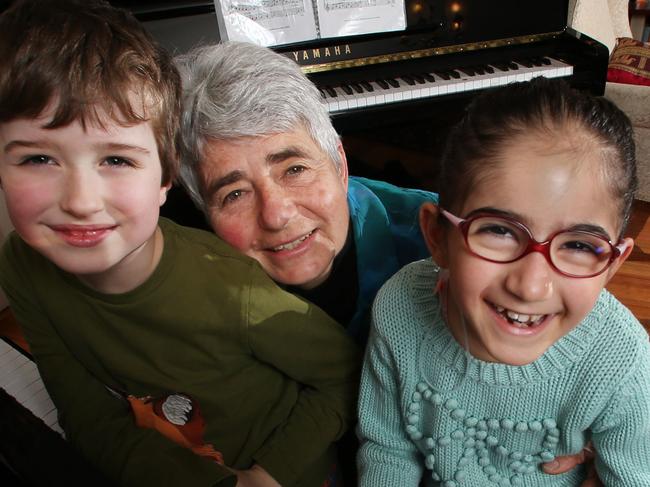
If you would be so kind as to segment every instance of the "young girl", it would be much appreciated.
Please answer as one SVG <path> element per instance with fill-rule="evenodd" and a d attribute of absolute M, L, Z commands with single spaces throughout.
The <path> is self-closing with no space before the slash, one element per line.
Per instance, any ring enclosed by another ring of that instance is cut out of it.
<path fill-rule="evenodd" d="M 433 258 L 409 264 L 384 285 L 374 304 L 374 318 L 362 378 L 359 409 L 361 447 L 358 459 L 362 486 L 417 486 L 421 483 L 438 486 L 578 486 L 584 478 L 584 467 L 554 477 L 543 473 L 539 464 L 579 451 L 591 440 L 596 452 L 596 469 L 606 486 L 650 486 L 650 348 L 646 332 L 632 314 L 603 288 L 632 250 L 633 240 L 622 236 L 630 211 L 636 180 L 632 132 L 628 118 L 608 101 L 572 91 L 564 83 L 540 78 L 531 82 L 509 85 L 476 99 L 452 134 L 444 159 L 439 206 L 425 204 L 420 213 L 421 226 Z"/>

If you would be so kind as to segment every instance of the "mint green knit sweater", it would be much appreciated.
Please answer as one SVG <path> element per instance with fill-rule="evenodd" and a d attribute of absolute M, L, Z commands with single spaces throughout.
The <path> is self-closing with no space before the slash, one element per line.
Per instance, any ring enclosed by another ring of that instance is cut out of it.
<path fill-rule="evenodd" d="M 433 293 L 439 272 L 430 259 L 407 265 L 382 287 L 373 306 L 373 327 L 368 344 L 362 377 L 359 407 L 359 433 L 362 443 L 358 458 L 362 487 L 417 486 L 422 478 L 426 485 L 447 487 L 520 486 L 578 486 L 585 475 L 582 467 L 556 477 L 542 473 L 539 464 L 557 456 L 579 452 L 590 439 L 597 451 L 597 471 L 606 486 L 650 487 L 650 348 L 646 332 L 628 310 L 606 291 L 602 292 L 594 308 L 582 322 L 530 365 L 516 366 L 484 362 L 467 356 L 443 323 L 437 298 Z"/>

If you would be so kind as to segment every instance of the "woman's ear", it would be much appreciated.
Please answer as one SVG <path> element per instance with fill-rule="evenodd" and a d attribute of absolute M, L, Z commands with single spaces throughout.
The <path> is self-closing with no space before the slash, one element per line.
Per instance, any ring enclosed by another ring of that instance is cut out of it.
<path fill-rule="evenodd" d="M 420 209 L 419 216 L 420 227 L 424 240 L 433 259 L 441 268 L 448 268 L 448 261 L 445 229 L 440 222 L 440 211 L 438 206 L 432 203 L 428 202 L 422 205 Z"/>

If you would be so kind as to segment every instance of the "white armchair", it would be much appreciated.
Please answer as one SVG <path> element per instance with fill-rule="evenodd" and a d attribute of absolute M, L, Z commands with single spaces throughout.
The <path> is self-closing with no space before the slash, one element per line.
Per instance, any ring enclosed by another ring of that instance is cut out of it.
<path fill-rule="evenodd" d="M 650 87 L 644 86 L 608 82 L 606 86 L 605 97 L 617 104 L 630 118 L 634 127 L 639 181 L 638 199 L 650 201 Z M 611 53 L 618 37 L 632 37 L 628 14 L 628 0 L 570 0 L 569 4 L 568 23 L 572 28 L 597 40 L 606 45 Z"/>

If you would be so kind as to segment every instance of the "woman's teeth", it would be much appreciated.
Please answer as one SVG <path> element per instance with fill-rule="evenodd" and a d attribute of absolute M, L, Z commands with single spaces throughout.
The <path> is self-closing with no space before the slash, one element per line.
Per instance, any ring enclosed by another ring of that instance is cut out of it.
<path fill-rule="evenodd" d="M 541 322 L 546 315 L 535 315 L 521 314 L 504 308 L 500 306 L 495 305 L 495 309 L 502 315 L 511 323 L 519 327 L 527 327 L 537 325 Z"/>
<path fill-rule="evenodd" d="M 313 229 L 312 231 L 305 235 L 291 242 L 274 247 L 271 249 L 276 252 L 283 250 L 291 250 L 296 247 L 310 236 L 313 234 Z"/>

